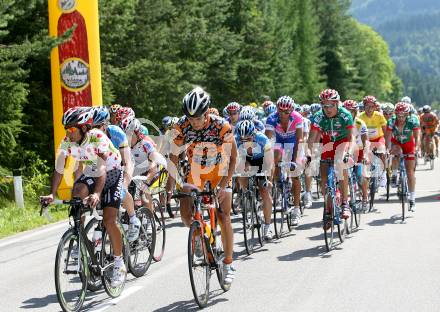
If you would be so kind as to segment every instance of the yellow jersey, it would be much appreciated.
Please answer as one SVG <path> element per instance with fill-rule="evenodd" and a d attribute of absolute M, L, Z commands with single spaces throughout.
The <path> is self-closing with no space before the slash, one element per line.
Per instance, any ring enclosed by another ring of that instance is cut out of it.
<path fill-rule="evenodd" d="M 379 138 L 384 136 L 384 133 L 382 127 L 386 126 L 387 124 L 386 118 L 380 113 L 376 111 L 374 111 L 373 115 L 369 118 L 364 111 L 359 116 L 360 119 L 364 121 L 368 129 L 368 136 L 370 140 L 375 140 Z"/>

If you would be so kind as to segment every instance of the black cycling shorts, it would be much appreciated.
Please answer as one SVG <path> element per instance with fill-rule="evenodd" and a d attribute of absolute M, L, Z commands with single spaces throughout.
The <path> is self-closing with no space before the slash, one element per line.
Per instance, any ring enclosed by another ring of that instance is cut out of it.
<path fill-rule="evenodd" d="M 114 208 L 119 209 L 122 200 L 123 180 L 123 171 L 118 169 L 112 169 L 106 173 L 106 179 L 104 187 L 101 196 L 101 208 L 110 207 Z M 74 184 L 81 183 L 86 185 L 90 194 L 94 192 L 96 184 L 96 178 L 86 176 L 83 174 Z"/>
<path fill-rule="evenodd" d="M 251 157 L 247 156 L 246 157 L 246 162 L 252 167 L 258 167 L 258 173 L 262 173 L 261 172 L 263 168 L 264 161 L 264 157 L 263 157 L 256 159 L 252 159 Z"/>

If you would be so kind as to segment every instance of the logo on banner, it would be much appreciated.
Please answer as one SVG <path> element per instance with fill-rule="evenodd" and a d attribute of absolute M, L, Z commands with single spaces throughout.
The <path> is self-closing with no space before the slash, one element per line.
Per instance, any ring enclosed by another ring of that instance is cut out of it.
<path fill-rule="evenodd" d="M 74 10 L 74 9 L 76 5 L 76 0 L 59 0 L 58 3 L 59 9 L 65 12 L 66 12 Z"/>
<path fill-rule="evenodd" d="M 65 60 L 61 66 L 61 79 L 63 84 L 65 88 L 71 91 L 77 92 L 82 90 L 89 85 L 89 68 L 87 64 L 83 60 L 76 58 L 70 58 Z"/>

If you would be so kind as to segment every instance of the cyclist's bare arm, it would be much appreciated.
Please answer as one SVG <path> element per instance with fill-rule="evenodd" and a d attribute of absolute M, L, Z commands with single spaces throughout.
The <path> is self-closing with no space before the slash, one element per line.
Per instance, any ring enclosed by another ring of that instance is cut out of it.
<path fill-rule="evenodd" d="M 296 136 L 297 142 L 294 147 L 293 156 L 293 161 L 297 163 L 298 163 L 298 158 L 297 160 L 299 146 L 302 146 L 303 142 L 303 130 L 302 128 L 298 128 L 297 130 L 296 128 Z"/>
<path fill-rule="evenodd" d="M 271 149 L 267 149 L 264 154 L 263 165 L 263 171 L 265 171 L 271 175 L 269 177 L 272 181 L 271 177 L 272 178 L 274 174 L 274 155 L 273 148 L 269 148 Z"/>
<path fill-rule="evenodd" d="M 230 152 L 229 165 L 228 169 L 227 176 L 223 176 L 219 184 L 219 187 L 224 189 L 232 178 L 232 176 L 235 170 L 237 159 L 237 146 L 235 140 L 231 134 L 229 139 L 224 143 L 229 144 L 230 144 L 231 147 Z M 222 153 L 225 153 L 224 149 Z"/>
<path fill-rule="evenodd" d="M 353 152 L 356 145 L 356 142 L 354 134 L 353 135 L 354 128 L 349 128 L 347 134 L 347 139 L 349 143 L 348 149 L 348 153 L 351 155 L 353 155 Z"/>
<path fill-rule="evenodd" d="M 420 148 L 420 131 L 421 133 L 420 129 L 416 129 L 414 130 L 413 131 L 414 138 L 415 140 L 415 144 L 416 150 L 419 150 Z"/>
<path fill-rule="evenodd" d="M 128 146 L 119 149 L 124 167 L 124 185 L 127 189 L 131 181 L 133 172 L 134 169 L 133 164 L 131 157 L 131 152 L 129 147 Z"/>
<path fill-rule="evenodd" d="M 318 143 L 320 140 L 321 135 L 319 131 L 311 129 L 308 140 L 308 150 L 309 150 L 311 154 L 309 155 L 313 158 L 315 150 L 314 149 L 314 144 Z"/>
<path fill-rule="evenodd" d="M 168 163 L 167 168 L 169 174 L 168 178 L 170 182 L 171 183 L 167 183 L 167 190 L 166 190 L 169 194 L 174 189 L 175 185 L 175 178 L 178 174 L 177 169 L 178 168 L 179 156 L 172 153 L 169 154 L 169 159 Z"/>
<path fill-rule="evenodd" d="M 369 145 L 368 134 L 363 134 L 362 133 L 361 138 L 363 149 L 363 154 L 366 161 L 368 161 L 368 156 L 367 156 L 369 152 Z M 387 132 L 385 132 L 385 137 L 387 134 Z"/>

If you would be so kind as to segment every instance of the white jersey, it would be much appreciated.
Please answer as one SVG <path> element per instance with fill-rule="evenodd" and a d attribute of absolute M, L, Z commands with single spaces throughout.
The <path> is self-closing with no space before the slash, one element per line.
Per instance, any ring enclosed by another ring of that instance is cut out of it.
<path fill-rule="evenodd" d="M 71 156 L 76 160 L 85 164 L 84 173 L 86 176 L 93 175 L 97 170 L 97 162 L 99 155 L 105 155 L 106 159 L 105 163 L 107 172 L 114 169 L 122 169 L 121 159 L 122 160 L 119 150 L 113 146 L 111 141 L 104 132 L 95 128 L 87 132 L 83 141 L 79 146 L 76 142 L 71 142 L 67 136 L 63 140 L 57 150 L 65 157 Z"/>
<path fill-rule="evenodd" d="M 133 176 L 141 175 L 148 171 L 151 165 L 149 158 L 150 154 L 155 151 L 154 143 L 147 139 L 143 138 L 137 143 L 133 146 L 131 150 L 132 160 L 134 164 L 134 171 Z"/>

